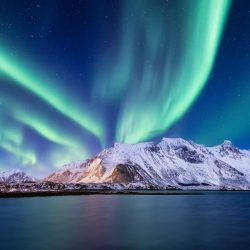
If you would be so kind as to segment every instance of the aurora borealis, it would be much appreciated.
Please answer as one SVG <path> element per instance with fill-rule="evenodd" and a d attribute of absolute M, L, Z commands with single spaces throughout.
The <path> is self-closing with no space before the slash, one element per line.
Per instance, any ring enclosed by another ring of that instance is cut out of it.
<path fill-rule="evenodd" d="M 160 6 L 156 6 L 150 1 L 133 2 L 129 1 L 129 4 L 142 3 L 139 9 L 147 9 L 151 10 L 150 17 L 146 18 L 144 13 L 134 22 L 130 26 L 140 26 L 140 22 L 145 26 L 141 28 L 145 34 L 144 34 L 137 39 L 142 39 L 141 44 L 145 44 L 145 48 L 141 57 L 131 50 L 127 55 L 129 58 L 133 53 L 132 62 L 138 61 L 139 65 L 143 65 L 141 69 L 131 74 L 127 82 L 132 85 L 128 95 L 124 102 L 117 126 L 117 137 L 118 141 L 124 141 L 128 143 L 135 143 L 139 141 L 151 139 L 153 137 L 161 134 L 165 131 L 184 114 L 198 95 L 206 82 L 215 58 L 217 49 L 228 10 L 230 1 L 189 1 L 182 3 L 182 7 L 188 11 L 182 14 L 179 8 L 171 10 L 170 14 L 166 14 L 160 15 Z M 181 22 L 175 25 L 175 29 L 166 27 L 166 23 L 170 23 L 179 15 L 184 15 L 185 23 Z M 137 43 L 130 41 L 131 47 Z M 134 6 L 129 6 L 128 9 L 134 9 Z M 136 38 L 136 33 L 131 36 Z M 155 82 L 161 82 L 160 86 Z M 135 105 L 137 112 L 134 112 Z M 139 51 L 137 48 L 133 51 Z M 146 108 L 147 112 L 143 112 Z M 144 6 L 146 2 L 148 5 Z"/>
<path fill-rule="evenodd" d="M 248 110 L 250 103 L 250 32 L 248 28 L 250 20 L 250 5 L 247 1 L 211 0 L 164 1 L 144 0 L 105 0 L 73 1 L 45 0 L 41 1 L 29 0 L 25 1 L 4 0 L 0 1 L 0 169 L 19 168 L 38 175 L 42 175 L 70 161 L 83 159 L 116 142 L 134 143 L 150 140 L 158 140 L 162 137 L 181 137 L 208 145 L 215 145 L 226 139 L 232 140 L 236 145 L 250 149 L 250 116 Z"/>

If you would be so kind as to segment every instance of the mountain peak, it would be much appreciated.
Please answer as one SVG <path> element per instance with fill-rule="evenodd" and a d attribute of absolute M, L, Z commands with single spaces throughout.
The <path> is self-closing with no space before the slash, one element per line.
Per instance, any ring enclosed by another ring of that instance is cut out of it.
<path fill-rule="evenodd" d="M 172 137 L 167 138 L 169 137 L 163 137 L 161 141 L 163 141 L 171 143 L 178 143 L 182 142 L 180 143 L 187 142 L 187 140 L 183 139 L 184 138 L 176 137 L 177 138 L 174 137 L 170 138 Z"/>
<path fill-rule="evenodd" d="M 84 165 L 85 167 L 77 168 L 71 171 L 60 171 L 45 180 L 57 182 L 63 181 L 70 183 L 131 183 L 157 185 L 162 186 L 167 185 L 179 187 L 180 186 L 194 186 L 205 185 L 205 187 L 212 186 L 241 186 L 250 185 L 250 175 L 247 166 L 250 166 L 250 154 L 242 154 L 241 150 L 235 149 L 230 141 L 225 141 L 222 145 L 209 148 L 181 138 L 164 138 L 157 144 L 153 142 L 146 142 L 135 144 L 129 144 L 115 143 L 112 147 L 105 149 L 98 154 L 89 159 Z"/>
<path fill-rule="evenodd" d="M 222 144 L 222 146 L 227 147 L 234 147 L 233 143 L 229 140 L 224 140 Z"/>
<path fill-rule="evenodd" d="M 224 150 L 228 151 L 239 152 L 239 149 L 235 146 L 234 146 L 232 142 L 228 140 L 223 140 L 225 141 L 221 144 L 221 148 Z"/>
<path fill-rule="evenodd" d="M 16 183 L 25 182 L 31 182 L 36 181 L 36 179 L 30 175 L 18 169 L 13 169 L 11 170 L 2 172 L 1 174 L 0 172 L 0 182 L 18 182 Z"/>
<path fill-rule="evenodd" d="M 210 148 L 213 152 L 217 152 L 222 156 L 229 156 L 235 158 L 235 157 L 237 158 L 241 157 L 242 153 L 240 149 L 235 146 L 234 146 L 232 142 L 228 140 L 224 140 L 223 143 L 216 146 Z"/>
<path fill-rule="evenodd" d="M 148 142 L 143 142 L 131 144 L 122 143 L 116 142 L 114 143 L 114 147 L 126 147 L 130 146 L 134 147 L 132 146 L 141 147 L 150 146 L 154 144 L 154 142 L 152 141 Z"/>
<path fill-rule="evenodd" d="M 12 169 L 10 170 L 4 171 L 0 173 L 0 176 L 9 176 L 15 174 L 17 174 L 23 172 L 19 169 Z"/>

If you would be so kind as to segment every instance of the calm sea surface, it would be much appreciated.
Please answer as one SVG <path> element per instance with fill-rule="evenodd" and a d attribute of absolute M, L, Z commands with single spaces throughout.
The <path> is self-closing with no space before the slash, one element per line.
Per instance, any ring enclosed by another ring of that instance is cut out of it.
<path fill-rule="evenodd" d="M 168 196 L 158 195 L 99 195 L 52 197 L 16 198 L 0 199 L 0 249 L 105 249 L 109 250 L 118 249 L 194 249 L 250 249 L 250 192 L 203 192 L 202 195 L 172 195 Z"/>

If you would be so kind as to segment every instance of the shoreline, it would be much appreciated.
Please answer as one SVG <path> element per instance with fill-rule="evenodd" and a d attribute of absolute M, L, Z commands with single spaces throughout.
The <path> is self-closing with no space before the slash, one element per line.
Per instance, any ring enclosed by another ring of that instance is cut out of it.
<path fill-rule="evenodd" d="M 202 191 L 187 191 L 179 190 L 178 192 L 170 190 L 74 190 L 76 191 L 71 190 L 68 190 L 64 191 L 49 191 L 27 192 L 0 192 L 0 199 L 3 198 L 33 197 L 37 197 L 58 196 L 73 196 L 80 195 L 78 196 L 91 195 L 200 195 Z"/>
<path fill-rule="evenodd" d="M 54 191 L 50 191 L 22 192 L 18 191 L 10 192 L 0 192 L 0 199 L 5 198 L 13 198 L 36 197 L 42 197 L 65 196 L 73 196 L 98 195 L 158 195 L 163 195 L 167 196 L 178 195 L 201 195 L 210 194 L 218 192 L 229 193 L 250 193 L 250 190 L 74 190 L 58 191 Z"/>

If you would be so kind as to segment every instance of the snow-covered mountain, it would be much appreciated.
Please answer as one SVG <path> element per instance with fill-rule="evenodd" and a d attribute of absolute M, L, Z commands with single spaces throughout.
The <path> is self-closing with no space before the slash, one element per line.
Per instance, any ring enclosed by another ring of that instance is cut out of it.
<path fill-rule="evenodd" d="M 30 175 L 25 173 L 20 170 L 15 169 L 10 171 L 2 172 L 0 174 L 0 182 L 7 183 L 17 183 L 28 182 L 32 182 L 36 181 L 36 179 Z"/>
<path fill-rule="evenodd" d="M 152 142 L 148 142 L 136 144 L 122 144 L 116 143 L 113 147 L 105 149 L 95 156 L 85 161 L 80 161 L 65 165 L 61 170 L 53 173 L 44 180 L 65 183 L 129 183 L 143 185 L 154 185 L 162 187 L 172 186 L 177 187 L 199 186 L 208 187 L 233 187 L 250 188 L 250 150 L 241 150 L 236 147 L 229 141 L 224 141 L 223 144 L 213 147 L 207 147 L 179 138 L 164 138 L 157 144 Z"/>

